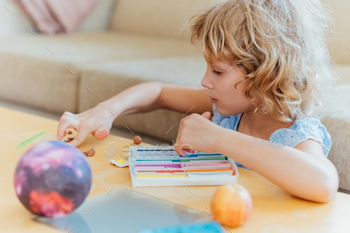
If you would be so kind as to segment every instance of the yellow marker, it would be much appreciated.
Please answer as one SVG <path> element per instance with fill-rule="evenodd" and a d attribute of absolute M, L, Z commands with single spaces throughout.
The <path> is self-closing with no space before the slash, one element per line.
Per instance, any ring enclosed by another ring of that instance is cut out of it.
<path fill-rule="evenodd" d="M 137 177 L 187 177 L 187 175 L 137 175 Z"/>
<path fill-rule="evenodd" d="M 119 159 L 116 161 L 120 164 L 124 164 L 124 160 L 123 159 Z"/>

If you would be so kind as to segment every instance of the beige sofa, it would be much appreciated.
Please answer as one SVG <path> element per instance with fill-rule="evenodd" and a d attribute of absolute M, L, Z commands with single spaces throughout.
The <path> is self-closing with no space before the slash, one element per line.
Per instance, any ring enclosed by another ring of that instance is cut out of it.
<path fill-rule="evenodd" d="M 9 0 L 0 0 L 0 27 L 8 28 L 0 33 L 0 75 L 1 79 L 0 98 L 59 113 L 66 111 L 80 112 L 93 107 L 100 102 L 109 98 L 129 87 L 142 82 L 153 81 L 195 86 L 199 86 L 206 67 L 205 62 L 198 50 L 191 45 L 187 36 L 181 32 L 182 24 L 197 8 L 210 4 L 210 0 L 117 0 L 102 0 L 98 7 L 85 21 L 74 35 L 44 36 L 36 33 L 32 24 L 18 8 Z M 329 26 L 330 33 L 334 34 L 334 40 L 330 46 L 331 55 L 336 62 L 340 78 L 327 96 L 321 112 L 321 119 L 332 136 L 333 144 L 329 157 L 336 166 L 340 177 L 340 187 L 350 191 L 350 155 L 350 143 L 347 143 L 350 130 L 350 113 L 346 105 L 350 103 L 350 59 L 349 42 L 350 34 L 349 25 L 350 17 L 347 11 L 350 6 L 350 2 L 323 0 L 334 12 L 335 27 Z M 162 109 L 147 113 L 135 114 L 117 118 L 113 125 L 124 128 L 128 126 L 133 131 L 147 134 L 170 141 L 176 138 L 179 123 L 184 114 Z M 34 36 L 26 27 L 35 32 Z"/>

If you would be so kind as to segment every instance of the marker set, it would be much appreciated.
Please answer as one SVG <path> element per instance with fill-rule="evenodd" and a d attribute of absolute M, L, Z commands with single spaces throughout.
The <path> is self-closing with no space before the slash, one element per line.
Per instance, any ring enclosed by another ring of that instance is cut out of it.
<path fill-rule="evenodd" d="M 129 153 L 130 168 L 133 186 L 161 186 L 184 185 L 202 185 L 206 183 L 211 184 L 217 180 L 217 183 L 221 183 L 227 180 L 226 183 L 234 183 L 238 174 L 237 168 L 233 160 L 219 153 L 208 153 L 196 152 L 193 154 L 188 153 L 184 156 L 179 156 L 172 146 L 132 146 Z"/>

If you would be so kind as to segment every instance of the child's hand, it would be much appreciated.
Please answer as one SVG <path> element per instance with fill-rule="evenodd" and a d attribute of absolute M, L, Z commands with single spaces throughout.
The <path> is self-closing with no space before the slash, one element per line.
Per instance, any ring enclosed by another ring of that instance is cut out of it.
<path fill-rule="evenodd" d="M 215 137 L 220 133 L 221 127 L 209 120 L 210 116 L 210 112 L 206 112 L 201 115 L 195 113 L 182 119 L 180 123 L 179 129 L 174 148 L 177 153 L 184 156 L 187 153 L 185 152 L 194 153 L 194 151 L 199 151 L 207 153 L 212 153 L 216 152 Z"/>
<path fill-rule="evenodd" d="M 104 106 L 98 105 L 97 106 L 84 112 L 78 114 L 74 114 L 69 112 L 65 112 L 61 117 L 59 122 L 57 134 L 57 140 L 61 140 L 65 135 L 68 128 L 75 128 L 78 132 L 75 138 L 69 143 L 75 146 L 80 145 L 91 132 L 98 140 L 102 140 L 108 136 L 113 122 L 115 118 Z"/>

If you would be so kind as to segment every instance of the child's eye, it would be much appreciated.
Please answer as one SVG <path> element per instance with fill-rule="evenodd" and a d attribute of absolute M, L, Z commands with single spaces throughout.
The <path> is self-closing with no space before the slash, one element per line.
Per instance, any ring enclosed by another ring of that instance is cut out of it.
<path fill-rule="evenodd" d="M 223 73 L 215 70 L 213 72 L 218 75 L 221 75 Z"/>

